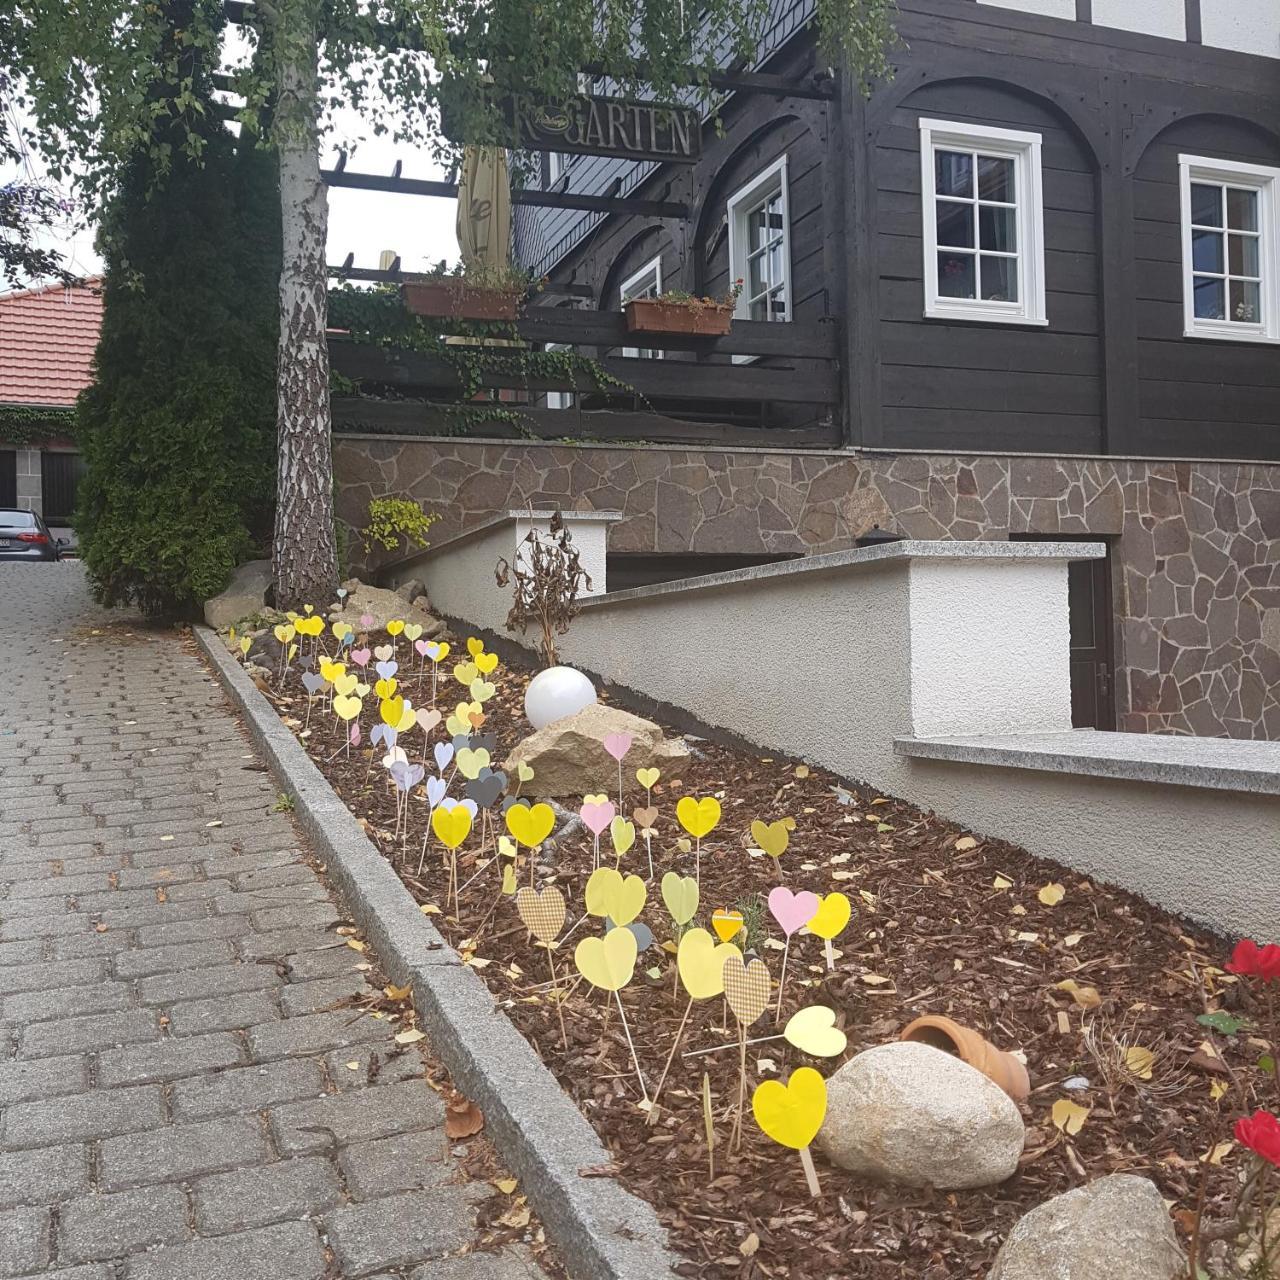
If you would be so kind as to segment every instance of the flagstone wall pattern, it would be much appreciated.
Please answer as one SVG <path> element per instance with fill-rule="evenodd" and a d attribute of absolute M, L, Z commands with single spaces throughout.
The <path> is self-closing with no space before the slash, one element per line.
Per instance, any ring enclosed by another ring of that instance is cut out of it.
<path fill-rule="evenodd" d="M 843 548 L 875 525 L 914 538 L 1002 538 L 1025 533 L 1100 536 L 1112 542 L 1118 726 L 1129 730 L 1280 740 L 1280 466 L 1031 456 L 882 455 L 654 446 L 629 447 L 362 436 L 334 440 L 339 516 L 353 528 L 365 523 L 371 497 L 409 496 L 440 516 L 432 541 L 441 542 L 501 511 L 526 505 L 623 511 L 625 518 L 611 529 L 610 550 L 644 552 L 821 552 Z"/>

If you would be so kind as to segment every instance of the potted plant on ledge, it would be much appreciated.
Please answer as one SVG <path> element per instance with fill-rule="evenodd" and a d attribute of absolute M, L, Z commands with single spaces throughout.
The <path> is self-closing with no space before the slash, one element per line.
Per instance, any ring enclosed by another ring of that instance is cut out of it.
<path fill-rule="evenodd" d="M 518 317 L 520 304 L 534 283 L 528 273 L 509 265 L 457 265 L 451 269 L 442 261 L 427 274 L 404 280 L 401 285 L 402 297 L 409 311 L 422 317 L 487 321 L 512 321 Z"/>
<path fill-rule="evenodd" d="M 738 279 L 731 290 L 721 297 L 697 296 L 676 289 L 653 297 L 631 299 L 624 304 L 627 331 L 670 334 L 727 335 L 730 331 L 734 309 L 744 281 Z"/>

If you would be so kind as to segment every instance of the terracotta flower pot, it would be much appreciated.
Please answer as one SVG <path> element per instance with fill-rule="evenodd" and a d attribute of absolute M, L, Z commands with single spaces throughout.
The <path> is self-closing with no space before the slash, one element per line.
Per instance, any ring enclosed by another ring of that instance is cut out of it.
<path fill-rule="evenodd" d="M 1016 1102 L 1024 1102 L 1030 1094 L 1030 1081 L 1025 1065 L 1010 1053 L 997 1049 L 980 1034 L 944 1016 L 924 1016 L 913 1021 L 902 1030 L 899 1038 L 931 1045 L 957 1056 L 993 1081 Z"/>
<path fill-rule="evenodd" d="M 513 290 L 501 290 L 471 285 L 462 279 L 451 278 L 442 280 L 406 281 L 401 284 L 402 297 L 408 310 L 415 314 L 435 319 L 460 319 L 488 321 L 515 320 L 518 316 L 520 294 Z"/>
<path fill-rule="evenodd" d="M 665 301 L 660 297 L 629 300 L 624 307 L 628 332 L 672 334 L 725 335 L 730 332 L 733 315 L 732 307 L 719 305 L 697 305 L 680 302 Z"/>

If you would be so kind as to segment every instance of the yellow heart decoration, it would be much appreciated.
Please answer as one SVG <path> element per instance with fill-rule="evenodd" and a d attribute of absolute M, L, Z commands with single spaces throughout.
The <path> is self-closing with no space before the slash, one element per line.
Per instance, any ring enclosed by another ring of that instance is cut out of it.
<path fill-rule="evenodd" d="M 722 942 L 728 942 L 743 928 L 744 918 L 741 912 L 735 910 L 719 909 L 712 914 L 711 921 L 713 929 Z"/>
<path fill-rule="evenodd" d="M 393 697 L 399 683 L 393 678 L 381 678 L 374 684 L 374 691 L 380 699 L 385 699 Z"/>
<path fill-rule="evenodd" d="M 484 644 L 482 640 L 473 636 L 467 639 L 466 644 L 467 649 L 472 658 L 476 658 L 484 652 Z"/>
<path fill-rule="evenodd" d="M 501 856 L 511 858 L 515 858 L 518 852 L 518 848 L 515 842 L 507 836 L 499 834 L 498 839 L 498 849 Z"/>
<path fill-rule="evenodd" d="M 767 967 L 760 959 L 753 959 L 747 964 L 742 954 L 734 947 L 731 954 L 726 955 L 722 972 L 722 978 L 726 999 L 737 1020 L 745 1027 L 749 1027 L 762 1016 L 768 1006 L 771 984 Z"/>
<path fill-rule="evenodd" d="M 611 887 L 608 897 L 608 909 L 606 913 L 616 926 L 624 926 L 635 920 L 643 909 L 647 896 L 647 890 L 644 882 L 638 875 L 628 875 L 620 884 Z"/>
<path fill-rule="evenodd" d="M 503 869 L 503 877 L 501 890 L 502 894 L 509 896 L 514 895 L 517 891 L 514 866 L 508 862 Z"/>
<path fill-rule="evenodd" d="M 461 748 L 455 755 L 458 770 L 467 780 L 473 780 L 477 778 L 481 769 L 490 764 L 490 752 L 484 748 L 475 749 L 469 748 Z"/>
<path fill-rule="evenodd" d="M 825 939 L 833 939 L 841 933 L 848 923 L 852 913 L 851 903 L 844 893 L 834 892 L 820 897 L 818 910 L 808 923 L 807 927 L 811 933 Z"/>
<path fill-rule="evenodd" d="M 766 1135 L 779 1144 L 797 1150 L 810 1146 L 821 1127 L 826 1112 L 827 1094 L 825 1081 L 819 1072 L 810 1067 L 800 1067 L 794 1071 L 785 1085 L 779 1080 L 766 1080 L 757 1086 L 752 1096 L 752 1108 L 757 1124 Z"/>
<path fill-rule="evenodd" d="M 358 681 L 355 687 L 355 695 L 363 699 L 370 691 L 370 686 L 366 683 Z"/>
<path fill-rule="evenodd" d="M 684 933 L 680 940 L 677 952 L 677 965 L 681 981 L 690 997 L 694 999 L 704 999 L 724 994 L 723 971 L 727 956 L 738 951 L 729 943 L 716 943 L 706 929 L 694 928 Z"/>
<path fill-rule="evenodd" d="M 661 883 L 661 894 L 668 911 L 677 925 L 687 924 L 697 912 L 699 897 L 698 881 L 691 877 L 681 877 L 676 871 L 670 871 L 665 874 Z"/>
<path fill-rule="evenodd" d="M 344 721 L 350 721 L 359 715 L 362 705 L 361 698 L 335 693 L 332 704 L 334 712 Z"/>
<path fill-rule="evenodd" d="M 647 790 L 652 788 L 657 782 L 661 775 L 660 770 L 655 767 L 642 768 L 636 769 L 635 776 L 640 785 Z"/>
<path fill-rule="evenodd" d="M 385 698 L 380 702 L 379 711 L 381 720 L 390 727 L 396 728 L 404 717 L 405 702 L 402 696 L 392 698 Z"/>
<path fill-rule="evenodd" d="M 286 661 L 291 662 L 298 653 L 298 645 L 296 642 L 289 644 L 286 654 Z"/>
<path fill-rule="evenodd" d="M 418 714 L 412 707 L 411 703 L 406 700 L 402 716 L 399 722 L 392 726 L 398 734 L 408 733 L 417 725 Z"/>
<path fill-rule="evenodd" d="M 549 804 L 541 803 L 530 806 L 518 802 L 507 809 L 505 817 L 506 826 L 515 840 L 531 848 L 542 843 L 552 831 L 555 823 L 555 813 Z"/>
<path fill-rule="evenodd" d="M 836 1057 L 847 1048 L 847 1035 L 835 1025 L 835 1011 L 826 1006 L 814 1005 L 801 1009 L 789 1019 L 784 1030 L 784 1034 L 788 1042 L 803 1052 L 820 1057 Z"/>
<path fill-rule="evenodd" d="M 472 821 L 470 811 L 460 804 L 451 809 L 437 807 L 432 813 L 432 827 L 437 837 L 448 849 L 455 850 L 465 840 L 471 829 Z"/>
<path fill-rule="evenodd" d="M 608 796 L 603 793 L 599 794 L 588 794 L 583 796 L 583 805 L 598 805 L 608 802 Z"/>
<path fill-rule="evenodd" d="M 448 642 L 440 642 L 437 649 L 435 656 L 432 661 L 437 664 L 443 662 L 448 656 L 451 651 L 451 647 Z"/>
<path fill-rule="evenodd" d="M 488 675 L 496 669 L 499 660 L 497 654 L 482 652 L 474 655 L 474 662 L 479 672 L 483 675 Z"/>
<path fill-rule="evenodd" d="M 616 856 L 621 858 L 630 850 L 634 843 L 636 836 L 636 831 L 633 823 L 620 815 L 615 815 L 610 824 L 610 835 Z"/>
<path fill-rule="evenodd" d="M 350 696 L 354 691 L 359 683 L 358 676 L 349 673 L 338 676 L 333 682 L 335 695 Z"/>
<path fill-rule="evenodd" d="M 472 726 L 468 712 L 467 704 L 460 704 L 457 713 L 449 715 L 445 721 L 446 730 L 451 737 L 454 737 L 471 734 Z"/>
<path fill-rule="evenodd" d="M 528 886 L 524 886 L 516 893 L 516 907 L 521 920 L 529 931 L 541 942 L 549 943 L 557 937 L 564 924 L 566 909 L 564 897 L 556 886 L 549 886 L 540 892 Z"/>
<path fill-rule="evenodd" d="M 245 636 L 240 639 L 239 644 L 240 651 L 243 656 L 247 656 L 252 646 L 252 637 Z"/>
<path fill-rule="evenodd" d="M 477 676 L 468 686 L 470 694 L 473 700 L 482 704 L 496 693 L 496 687 L 493 683 L 485 681 Z"/>
<path fill-rule="evenodd" d="M 403 629 L 403 633 L 408 641 L 412 642 L 421 637 L 423 630 L 423 625 L 416 623 L 406 623 Z"/>
<path fill-rule="evenodd" d="M 532 767 L 523 761 L 517 764 L 516 771 L 517 777 L 520 782 L 526 782 L 532 780 L 535 775 Z"/>
<path fill-rule="evenodd" d="M 603 937 L 586 937 L 579 942 L 574 953 L 575 964 L 581 974 L 595 987 L 615 992 L 625 987 L 632 978 L 638 952 L 636 938 L 630 929 L 616 927 Z"/>
<path fill-rule="evenodd" d="M 388 620 L 386 627 L 387 634 L 394 637 L 402 633 L 405 629 L 405 621 L 398 619 Z"/>
<path fill-rule="evenodd" d="M 296 619 L 295 624 L 296 633 L 312 637 L 320 636 L 324 628 L 324 619 L 317 615 Z"/>
<path fill-rule="evenodd" d="M 677 805 L 676 811 L 679 822 L 690 835 L 699 839 L 710 833 L 719 822 L 721 814 L 720 802 L 713 795 L 697 799 L 690 796 L 681 797 Z"/>
<path fill-rule="evenodd" d="M 282 645 L 286 645 L 293 640 L 296 634 L 296 630 L 294 626 L 290 624 L 278 624 L 273 628 L 273 633 L 278 642 Z"/>
<path fill-rule="evenodd" d="M 472 682 L 477 679 L 479 674 L 476 665 L 472 662 L 463 662 L 456 665 L 453 669 L 454 678 L 462 685 L 469 688 Z"/>
<path fill-rule="evenodd" d="M 609 907 L 613 896 L 621 890 L 623 878 L 620 872 L 611 867 L 601 867 L 596 869 L 588 879 L 584 892 L 585 908 L 588 914 L 600 917 L 609 916 Z"/>
<path fill-rule="evenodd" d="M 771 857 L 780 858 L 788 847 L 790 836 L 785 819 L 766 824 L 759 820 L 754 820 L 750 827 L 751 838 L 759 848 Z"/>
<path fill-rule="evenodd" d="M 331 684 L 346 671 L 345 664 L 322 658 L 319 665 L 320 674 L 325 681 Z"/>
<path fill-rule="evenodd" d="M 338 620 L 331 623 L 331 630 L 335 637 L 340 640 L 346 635 L 352 631 L 351 627 L 346 621 Z"/>

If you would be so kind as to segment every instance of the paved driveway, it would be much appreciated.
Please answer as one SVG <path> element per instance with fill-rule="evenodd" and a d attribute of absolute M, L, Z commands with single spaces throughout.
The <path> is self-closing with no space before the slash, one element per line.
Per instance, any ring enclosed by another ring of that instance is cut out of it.
<path fill-rule="evenodd" d="M 79 563 L 0 566 L 0 1063 L 0 1276 L 52 1275 L 62 1280 L 301 1280 L 371 1276 L 437 1280 L 522 1280 L 534 1272 L 518 1254 L 439 1260 L 472 1244 L 474 1204 L 493 1189 L 461 1182 L 441 1127 L 442 1108 L 415 1053 L 396 1053 L 385 1023 L 332 1005 L 365 987 L 361 956 L 332 931 L 340 915 L 306 859 L 288 814 L 273 811 L 277 793 L 210 677 L 174 633 L 151 633 L 92 606 Z"/>

